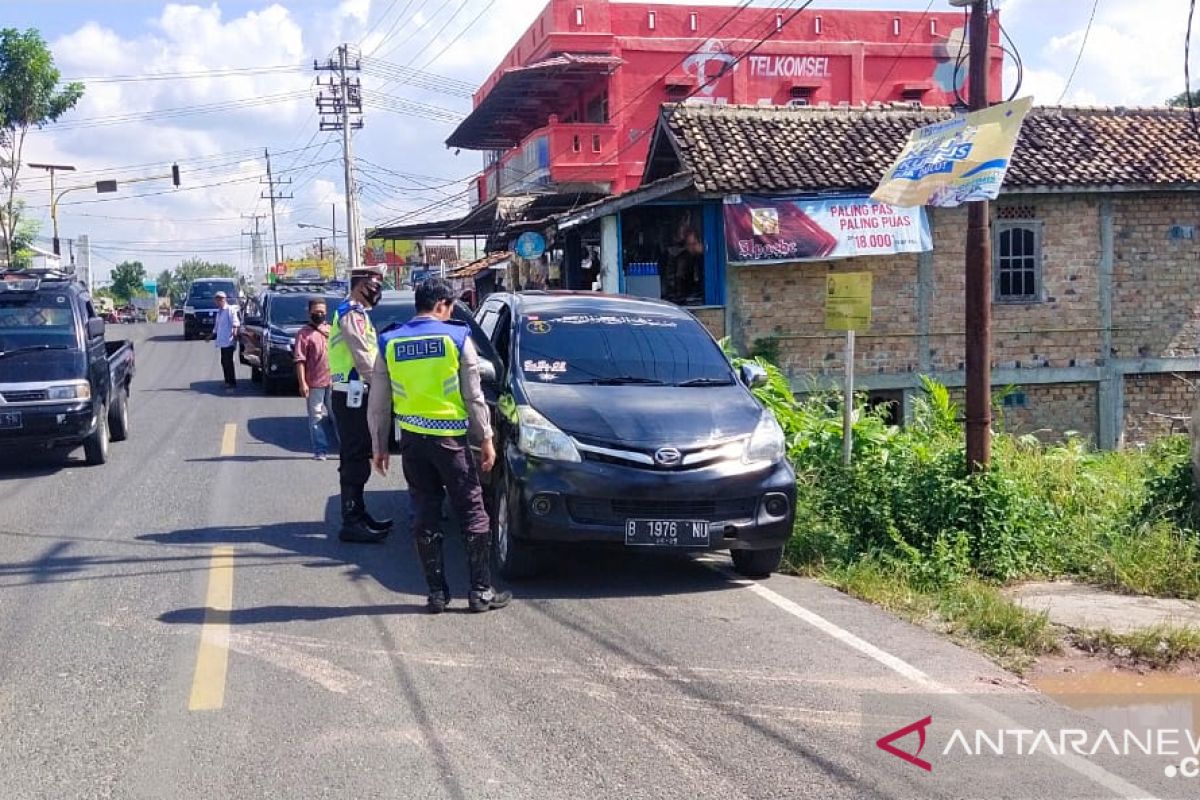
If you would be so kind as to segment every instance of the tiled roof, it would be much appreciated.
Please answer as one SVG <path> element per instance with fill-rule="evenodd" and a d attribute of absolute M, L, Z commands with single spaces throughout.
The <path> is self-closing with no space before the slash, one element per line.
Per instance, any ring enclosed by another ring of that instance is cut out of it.
<path fill-rule="evenodd" d="M 854 108 L 716 106 L 685 105 L 664 107 L 663 117 L 681 161 L 669 171 L 689 170 L 695 174 L 697 190 L 704 193 L 765 192 L 874 188 L 914 128 L 951 118 L 948 108 L 917 109 L 890 107 Z M 1035 107 L 1025 121 L 1004 187 L 1098 187 L 1116 185 L 1161 186 L 1200 183 L 1200 137 L 1193 128 L 1186 109 L 1148 108 L 1077 108 Z"/>
<path fill-rule="evenodd" d="M 450 278 L 464 278 L 473 277 L 486 270 L 512 259 L 512 252 L 500 251 L 489 254 L 482 258 L 453 270 L 446 275 Z"/>

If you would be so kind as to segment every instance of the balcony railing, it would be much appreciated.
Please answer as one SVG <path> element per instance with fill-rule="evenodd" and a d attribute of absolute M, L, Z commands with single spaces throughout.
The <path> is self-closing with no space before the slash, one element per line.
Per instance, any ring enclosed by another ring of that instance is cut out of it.
<path fill-rule="evenodd" d="M 488 166 L 477 180 L 478 201 L 485 202 L 499 194 L 508 195 L 547 190 L 555 184 L 568 183 L 612 183 L 619 173 L 618 127 L 610 123 L 562 123 L 552 116 L 547 125 L 530 133 L 520 145 L 504 155 L 496 164 Z"/>

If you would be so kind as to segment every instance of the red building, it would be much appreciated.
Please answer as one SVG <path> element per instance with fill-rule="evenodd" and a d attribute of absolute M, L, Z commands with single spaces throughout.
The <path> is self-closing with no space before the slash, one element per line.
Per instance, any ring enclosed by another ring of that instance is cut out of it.
<path fill-rule="evenodd" d="M 479 178 L 475 203 L 503 195 L 551 192 L 621 193 L 639 185 L 650 138 L 663 103 L 676 102 L 758 105 L 906 102 L 951 106 L 966 79 L 965 17 L 958 11 L 935 13 L 809 9 L 790 20 L 792 11 L 728 6 L 663 5 L 592 0 L 552 0 L 475 94 L 473 111 L 446 141 L 450 147 L 485 151 L 487 166 Z M 995 25 L 991 83 L 994 99 L 1000 99 L 1003 55 Z M 738 58 L 765 39 L 750 56 Z"/>

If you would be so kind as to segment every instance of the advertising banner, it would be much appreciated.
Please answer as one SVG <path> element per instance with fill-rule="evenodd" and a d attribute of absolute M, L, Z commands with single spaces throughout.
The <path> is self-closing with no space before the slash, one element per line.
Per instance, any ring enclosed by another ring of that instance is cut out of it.
<path fill-rule="evenodd" d="M 922 252 L 932 250 L 932 236 L 924 208 L 902 208 L 876 202 L 866 197 L 798 199 L 733 194 L 725 199 L 724 214 L 728 263 L 762 264 L 833 259 L 859 256 Z"/>
<path fill-rule="evenodd" d="M 335 269 L 332 259 L 296 259 L 277 263 L 273 271 L 274 279 L 307 280 L 332 280 L 335 276 Z"/>
<path fill-rule="evenodd" d="M 909 206 L 955 207 L 967 202 L 996 199 L 1004 180 L 1022 123 L 1032 104 L 1032 97 L 1027 97 L 915 130 L 910 135 L 908 142 L 871 197 L 880 202 Z"/>

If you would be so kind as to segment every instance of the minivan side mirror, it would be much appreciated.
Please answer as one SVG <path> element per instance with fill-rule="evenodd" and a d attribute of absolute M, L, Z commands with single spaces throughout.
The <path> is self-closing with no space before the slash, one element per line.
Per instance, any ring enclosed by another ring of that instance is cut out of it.
<path fill-rule="evenodd" d="M 768 382 L 768 376 L 766 370 L 756 363 L 746 363 L 740 366 L 740 377 L 743 383 L 748 387 L 752 389 L 756 389 L 765 386 Z"/>
<path fill-rule="evenodd" d="M 87 334 L 89 339 L 103 337 L 105 333 L 105 322 L 103 318 L 98 317 L 94 317 L 87 320 Z"/>
<path fill-rule="evenodd" d="M 481 382 L 484 385 L 496 385 L 498 380 L 495 364 L 491 361 L 486 359 L 480 359 L 478 365 Z"/>

